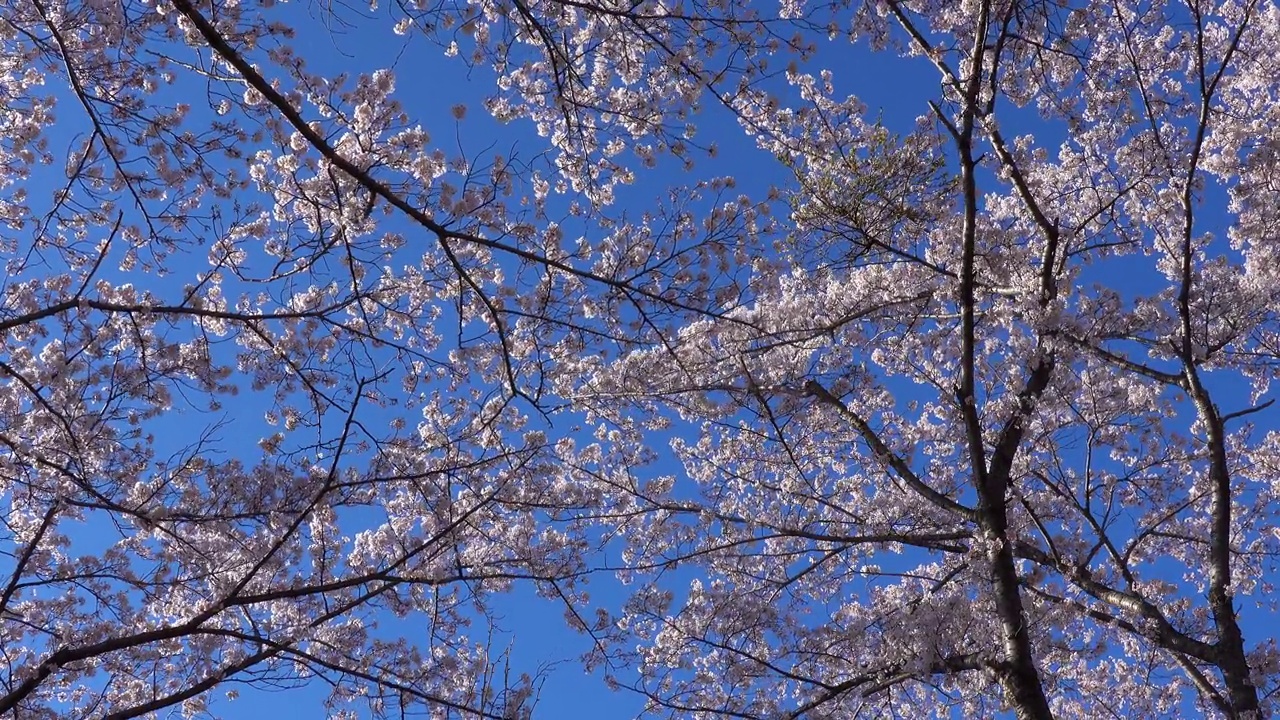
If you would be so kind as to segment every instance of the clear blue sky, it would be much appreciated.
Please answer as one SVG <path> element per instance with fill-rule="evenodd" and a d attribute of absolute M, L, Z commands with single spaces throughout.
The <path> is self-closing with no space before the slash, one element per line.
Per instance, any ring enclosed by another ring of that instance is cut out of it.
<path fill-rule="evenodd" d="M 589 648 L 589 639 L 565 627 L 562 607 L 521 586 L 512 594 L 492 599 L 507 635 L 497 638 L 497 647 L 509 641 L 516 671 L 532 672 L 549 663 L 535 716 L 552 720 L 619 720 L 636 717 L 644 702 L 630 691 L 609 691 L 598 674 L 588 676 L 575 659 Z M 495 123 L 483 111 L 483 100 L 493 91 L 491 77 L 485 69 L 467 69 L 459 59 L 443 58 L 438 47 L 415 39 L 396 49 L 397 95 L 415 121 L 420 121 L 432 132 L 433 140 L 452 152 L 455 142 L 470 154 L 489 148 L 498 153 L 516 147 L 523 158 L 544 150 L 546 142 L 526 122 Z M 672 184 L 693 182 L 701 177 L 735 175 L 743 191 L 758 191 L 775 182 L 785 183 L 787 170 L 748 141 L 734 119 L 720 108 L 711 107 L 699 119 L 699 141 L 717 141 L 721 150 L 716 160 L 703 160 L 690 174 L 669 162 L 648 173 L 641 171 L 634 186 L 619 189 L 620 207 L 642 211 Z M 924 94 L 901 91 L 916 83 L 936 83 L 934 70 L 921 60 L 907 61 L 851 49 L 842 41 L 824 46 L 823 52 L 832 55 L 838 90 L 859 95 L 874 112 L 882 108 L 886 122 L 909 130 L 915 116 L 927 111 Z M 369 23 L 333 35 L 333 47 L 299 44 L 311 71 L 324 74 L 371 72 L 384 67 L 394 45 L 384 23 Z M 321 717 L 324 688 L 313 687 L 285 692 L 240 691 L 240 699 L 224 707 L 232 720 L 252 720 L 265 717 L 298 718 Z M 616 609 L 625 597 L 609 577 L 599 577 L 591 583 L 593 599 Z M 469 107 L 466 121 L 456 124 L 449 111 L 459 102 Z M 310 22 L 305 29 L 318 30 Z"/>
<path fill-rule="evenodd" d="M 526 158 L 543 150 L 545 141 L 523 122 L 500 125 L 485 117 L 482 100 L 493 90 L 489 74 L 482 69 L 468 71 L 461 61 L 443 58 L 435 45 L 411 40 L 401 51 L 389 43 L 388 23 L 370 23 L 378 33 L 359 26 L 334 35 L 332 43 L 299 43 L 299 52 L 306 56 L 312 71 L 325 74 L 370 72 L 386 66 L 388 58 L 396 58 L 399 95 L 413 118 L 422 120 L 438 143 L 458 143 L 470 153 L 482 156 L 487 147 L 501 152 L 516 146 Z M 588 648 L 588 638 L 566 629 L 560 607 L 523 588 L 494 602 L 508 636 L 499 636 L 497 646 L 510 641 L 516 670 L 534 672 L 545 663 L 559 663 L 546 673 L 537 715 L 552 720 L 619 720 L 636 716 L 642 702 L 632 694 L 608 691 L 599 677 L 587 676 L 573 659 Z M 840 90 L 859 95 L 874 113 L 880 108 L 889 127 L 908 130 L 914 117 L 927 111 L 926 103 L 937 83 L 935 71 L 922 60 L 898 60 L 887 54 L 872 55 L 840 45 L 823 47 Z M 669 162 L 620 193 L 624 203 L 634 203 L 642 210 L 648 198 L 673 183 L 687 183 L 702 175 L 735 175 L 747 191 L 785 180 L 786 170 L 755 149 L 728 114 L 712 107 L 700 120 L 700 140 L 715 140 L 720 146 L 719 159 L 698 164 L 691 176 Z M 218 707 L 234 720 L 322 717 L 323 687 L 285 692 L 242 692 L 239 701 Z M 608 579 L 601 578 L 592 585 L 602 603 L 616 608 L 622 596 Z M 266 407 L 243 395 L 227 410 L 237 422 Z M 256 441 L 256 435 L 235 436 L 236 428 L 256 430 L 248 422 L 222 432 L 228 448 L 241 440 Z M 449 112 L 455 104 L 468 105 L 467 121 L 456 124 Z M 314 19 L 306 24 L 312 39 L 321 37 L 324 29 Z M 63 115 L 75 112 L 69 104 L 62 111 Z"/>
<path fill-rule="evenodd" d="M 386 33 L 387 24 L 374 22 L 334 33 L 331 48 L 315 42 L 298 44 L 312 72 L 326 74 L 371 72 L 386 66 L 387 58 L 396 58 L 397 94 L 415 122 L 422 122 L 447 152 L 461 148 L 478 157 L 516 147 L 523 158 L 543 151 L 546 142 L 526 122 L 496 123 L 483 111 L 483 102 L 493 89 L 490 73 L 481 68 L 468 70 L 459 59 L 443 58 L 438 48 L 420 40 L 405 42 Z M 492 600 L 506 635 L 497 637 L 495 650 L 509 641 L 516 671 L 534 672 L 548 664 L 535 716 L 552 720 L 620 720 L 636 717 L 644 701 L 628 691 L 609 691 L 598 674 L 588 675 L 575 659 L 589 648 L 589 639 L 567 628 L 560 604 L 537 597 L 528 586 Z M 640 171 L 635 185 L 619 189 L 619 209 L 643 210 L 672 184 L 691 183 L 703 177 L 734 175 L 742 191 L 758 192 L 775 182 L 786 184 L 788 171 L 745 138 L 735 119 L 721 108 L 711 107 L 699 118 L 699 142 L 716 141 L 720 151 L 716 160 L 703 160 L 689 173 L 669 162 L 650 172 Z M 887 54 L 870 54 L 840 41 L 823 45 L 822 52 L 831 56 L 838 90 L 859 95 L 874 113 L 881 110 L 887 124 L 909 130 L 916 116 L 927 111 L 926 93 L 903 91 L 936 83 L 935 71 L 920 59 L 904 61 Z M 325 689 L 318 686 L 286 691 L 253 691 L 239 687 L 239 700 L 215 704 L 231 720 L 322 717 Z M 617 609 L 625 597 L 610 577 L 597 577 L 591 584 L 593 600 Z M 456 124 L 450 113 L 455 104 L 468 106 L 466 121 Z M 326 32 L 312 21 L 302 26 L 316 38 Z M 242 407 L 230 408 L 239 420 Z M 405 625 L 388 618 L 388 625 Z"/>

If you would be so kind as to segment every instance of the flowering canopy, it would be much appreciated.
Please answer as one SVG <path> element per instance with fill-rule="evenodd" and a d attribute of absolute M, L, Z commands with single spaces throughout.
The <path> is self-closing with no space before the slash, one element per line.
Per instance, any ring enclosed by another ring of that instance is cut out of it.
<path fill-rule="evenodd" d="M 655 717 L 977 717 L 1270 717 L 1280 660 L 1272 637 L 1280 435 L 1268 422 L 1280 349 L 1280 7 L 1255 0 L 859 3 L 506 0 L 312 8 L 264 0 L 11 0 L 0 24 L 0 212 L 5 273 L 0 298 L 0 499 L 5 502 L 0 588 L 0 714 L 34 718 L 222 714 L 235 688 L 326 682 L 335 716 L 529 717 L 538 680 L 497 672 L 504 660 L 484 643 L 488 597 L 518 582 L 534 583 L 593 644 L 586 663 L 645 696 Z M 464 103 L 409 85 L 398 54 L 423 39 L 494 84 L 484 104 L 492 118 L 535 129 L 541 146 L 480 158 L 437 140 L 479 121 Z M 920 117 L 900 128 L 836 87 L 865 85 L 858 63 L 874 51 L 931 67 L 937 82 L 897 88 Z M 297 50 L 350 26 L 389 52 L 366 71 Z M 593 607 L 584 578 L 607 569 L 635 590 L 623 605 Z M 717 169 L 729 161 L 759 175 L 732 178 Z"/>

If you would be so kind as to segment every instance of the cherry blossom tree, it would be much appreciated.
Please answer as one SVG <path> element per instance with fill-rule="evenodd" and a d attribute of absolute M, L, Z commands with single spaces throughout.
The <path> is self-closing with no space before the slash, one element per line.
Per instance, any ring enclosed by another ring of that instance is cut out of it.
<path fill-rule="evenodd" d="M 390 18 L 331 7 L 314 21 L 304 8 L 261 3 L 19 1 L 5 6 L 0 32 L 4 280 L 0 292 L 0 499 L 5 505 L 0 542 L 0 717 L 223 716 L 242 688 L 327 687 L 332 716 L 519 718 L 531 714 L 539 681 L 495 643 L 489 596 L 524 581 L 564 603 L 574 598 L 585 561 L 581 539 L 558 526 L 562 514 L 597 502 L 560 464 L 545 371 L 563 354 L 623 340 L 597 319 L 618 307 L 638 322 L 656 323 L 674 310 L 714 314 L 691 283 L 685 293 L 653 290 L 692 262 L 675 253 L 613 257 L 607 224 L 595 244 L 577 247 L 566 229 L 581 212 L 570 200 L 547 207 L 569 175 L 533 151 L 477 156 L 438 141 L 397 88 L 398 34 L 418 32 L 405 10 Z M 293 46 L 333 45 L 339 28 L 359 22 L 366 42 L 388 51 L 366 72 L 315 71 Z M 473 8 L 447 8 L 434 16 L 447 26 L 431 38 L 451 53 L 451 34 L 476 33 Z M 448 104 L 430 120 L 444 137 L 461 130 L 467 107 Z"/>
<path fill-rule="evenodd" d="M 1255 0 L 870 3 L 494 0 L 357 8 L 214 0 L 13 0 L 2 16 L 0 355 L 0 499 L 5 505 L 0 572 L 0 715 L 28 718 L 222 714 L 242 687 L 326 685 L 332 715 L 517 718 L 531 716 L 538 685 L 489 641 L 492 595 L 525 581 L 555 601 L 593 644 L 588 664 L 648 698 L 647 716 L 764 718 L 937 717 L 1267 717 L 1273 714 L 1280 662 L 1272 635 L 1280 436 L 1267 422 L 1280 339 L 1277 317 L 1280 128 L 1280 9 Z M 424 44 L 493 85 L 483 109 L 498 120 L 537 131 L 541 145 L 480 154 L 438 139 L 467 129 L 477 113 L 431 87 L 407 85 L 403 53 Z M 936 83 L 900 89 L 920 118 L 899 128 L 858 99 L 859 60 L 871 52 L 932 68 Z M 586 577 L 610 571 L 635 591 L 617 608 L 586 595 Z M 727 160 L 755 162 L 772 187 L 722 170 Z M 355 27 L 361 52 L 344 58 L 333 39 Z"/>
<path fill-rule="evenodd" d="M 751 276 L 721 317 L 690 317 L 679 333 L 561 373 L 560 383 L 605 441 L 582 449 L 578 465 L 609 499 L 596 516 L 612 533 L 634 593 L 627 605 L 589 629 L 599 645 L 594 660 L 648 698 L 655 716 L 756 718 L 945 717 L 1271 717 L 1280 683 L 1272 594 L 1277 554 L 1277 441 L 1271 408 L 1280 337 L 1277 147 L 1280 10 L 1258 2 L 888 2 L 783 7 L 802 35 L 796 43 L 770 45 L 773 27 L 732 6 L 685 45 L 648 41 L 654 64 L 676 65 L 703 82 L 692 103 L 721 104 L 795 179 L 754 204 L 782 197 L 781 221 L 742 241 L 757 248 Z M 866 52 L 895 52 L 935 70 L 937 86 L 904 87 L 921 112 L 915 126 L 891 127 L 836 83 L 858 88 L 858 67 L 834 47 L 846 38 Z M 728 56 L 734 66 L 709 73 L 699 62 Z M 691 9 L 664 7 L 664 29 Z M 812 38 L 828 16 L 831 45 Z"/>

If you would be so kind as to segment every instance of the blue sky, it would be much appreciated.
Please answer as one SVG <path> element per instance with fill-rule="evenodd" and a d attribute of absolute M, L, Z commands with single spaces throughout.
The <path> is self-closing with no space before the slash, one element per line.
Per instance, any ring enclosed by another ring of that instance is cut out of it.
<path fill-rule="evenodd" d="M 494 87 L 487 68 L 467 68 L 461 60 L 444 57 L 439 48 L 421 39 L 393 36 L 385 17 L 344 30 L 326 26 L 323 18 L 296 5 L 290 17 L 297 20 L 303 39 L 298 45 L 311 71 L 326 75 L 371 73 L 392 64 L 397 76 L 398 94 L 416 124 L 420 122 L 432 133 L 434 147 L 484 161 L 496 151 L 528 157 L 544 151 L 546 143 L 526 122 L 499 124 L 486 114 L 483 103 Z M 490 598 L 497 623 L 489 651 L 495 655 L 509 651 L 513 671 L 543 678 L 537 716 L 546 718 L 606 720 L 635 717 L 642 705 L 637 696 L 610 691 L 599 677 L 588 677 L 575 659 L 590 647 L 589 639 L 566 628 L 562 605 L 537 596 L 529 586 L 518 585 L 512 593 Z M 228 684 L 210 694 L 211 710 L 230 720 L 255 720 L 261 718 L 322 718 L 328 690 L 319 682 L 307 686 L 273 690 Z M 224 453 L 236 447 L 249 448 L 241 459 L 252 463 L 257 439 L 267 430 L 261 415 L 273 405 L 267 393 L 244 392 L 226 405 L 216 436 Z M 87 122 L 75 98 L 62 95 L 58 110 L 59 124 L 49 131 L 56 162 L 31 176 L 26 186 L 34 197 L 54 188 L 62 177 L 61 150 L 87 134 Z M 178 403 L 161 424 L 153 428 L 160 457 L 188 444 L 190 429 L 218 419 L 199 408 Z M 134 276 L 105 267 L 102 274 L 114 281 L 129 281 L 161 293 L 178 291 L 191 274 L 208 268 L 203 253 L 198 251 L 173 263 L 168 278 Z M 112 543 L 118 537 L 112 522 L 104 516 L 91 516 L 86 523 L 68 529 L 74 542 L 88 552 L 97 552 L 103 542 Z M 415 619 L 399 620 L 389 615 L 380 620 L 382 633 L 414 637 Z M 466 118 L 460 122 L 453 117 L 455 105 L 467 106 Z M 483 623 L 477 624 L 475 642 L 486 641 Z M 196 115 L 206 112 L 198 99 L 192 103 Z M 603 577 L 596 590 L 615 585 Z M 170 102 L 190 101 L 180 96 L 162 98 Z M 225 699 L 228 689 L 239 695 L 235 700 Z M 422 231 L 406 224 L 406 232 Z"/>
<path fill-rule="evenodd" d="M 428 126 L 437 142 L 454 151 L 456 145 L 481 158 L 490 149 L 520 148 L 525 157 L 540 151 L 545 143 L 526 123 L 497 124 L 484 115 L 482 103 L 493 87 L 486 69 L 467 69 L 460 60 L 443 58 L 438 48 L 422 41 L 408 41 L 401 50 L 390 43 L 405 42 L 386 33 L 390 23 L 371 23 L 377 33 L 360 26 L 332 36 L 332 43 L 317 42 L 325 30 L 314 17 L 306 29 L 316 34 L 298 48 L 308 59 L 312 70 L 325 74 L 369 72 L 384 67 L 386 58 L 395 56 L 400 98 L 413 116 Z M 566 629 L 558 604 L 535 596 L 527 587 L 493 600 L 503 632 L 494 638 L 497 650 L 510 643 L 515 670 L 532 672 L 549 663 L 538 706 L 538 716 L 555 720 L 610 720 L 634 717 L 642 706 L 639 699 L 625 692 L 610 692 L 598 676 L 587 676 L 573 658 L 589 648 L 588 638 Z M 937 74 L 923 59 L 900 60 L 887 53 L 871 54 L 840 41 L 823 45 L 819 57 L 835 72 L 837 89 L 859 95 L 875 115 L 879 109 L 890 128 L 909 129 L 916 116 L 927 112 L 926 99 L 936 94 Z M 621 204 L 643 210 L 651 199 L 672 184 L 687 183 L 705 175 L 735 175 L 744 191 L 759 191 L 772 182 L 786 183 L 785 170 L 745 140 L 733 119 L 720 108 L 709 108 L 700 119 L 700 139 L 714 139 L 721 147 L 717 160 L 702 160 L 690 174 L 669 161 L 650 173 L 641 173 L 637 184 L 620 192 Z M 242 691 L 239 700 L 221 706 L 232 719 L 322 717 L 323 687 L 284 692 Z M 231 424 L 221 432 L 228 447 L 240 440 L 256 440 L 258 416 L 267 404 L 243 395 L 226 412 Z M 616 608 L 624 593 L 606 576 L 592 582 L 594 598 Z M 459 103 L 469 107 L 467 119 L 459 124 L 451 115 L 451 108 Z M 74 115 L 75 108 L 64 104 L 62 115 Z M 180 414 L 170 428 L 180 434 Z M 403 627 L 412 624 L 388 621 L 388 625 Z"/>
<path fill-rule="evenodd" d="M 460 59 L 443 58 L 439 48 L 419 39 L 400 38 L 387 33 L 388 23 L 367 23 L 333 34 L 331 48 L 314 41 L 326 33 L 313 19 L 301 26 L 312 42 L 299 44 L 313 73 L 370 73 L 385 66 L 386 57 L 396 57 L 397 95 L 415 122 L 422 122 L 443 149 L 481 158 L 487 153 L 515 148 L 523 158 L 543 150 L 546 143 L 526 122 L 496 123 L 483 111 L 483 102 L 494 86 L 487 68 L 467 68 Z M 588 675 L 575 659 L 590 648 L 589 638 L 566 628 L 561 604 L 539 597 L 527 585 L 491 600 L 502 633 L 494 637 L 494 652 L 509 646 L 515 671 L 541 672 L 543 683 L 535 715 L 553 720 L 621 720 L 638 716 L 644 700 L 627 690 L 609 691 L 599 673 Z M 636 184 L 619 189 L 618 209 L 642 212 L 674 184 L 692 183 L 704 177 L 734 175 L 744 193 L 762 193 L 771 183 L 788 184 L 788 171 L 744 136 L 735 119 L 721 107 L 711 106 L 699 117 L 699 140 L 714 140 L 721 150 L 715 160 L 701 159 L 690 173 L 668 159 L 655 170 L 638 172 Z M 910 129 L 916 116 L 927 111 L 924 95 L 903 90 L 937 82 L 934 69 L 920 59 L 903 60 L 886 53 L 872 54 L 841 40 L 823 44 L 821 52 L 830 55 L 838 91 L 859 95 L 874 115 L 880 112 L 888 125 Z M 238 689 L 239 699 L 214 705 L 232 720 L 249 720 L 273 716 L 293 718 L 322 717 L 326 692 L 320 685 L 284 691 Z M 627 594 L 610 576 L 597 575 L 591 582 L 592 599 L 608 607 L 618 607 Z M 249 404 L 228 409 L 235 424 L 223 436 L 234 444 L 236 429 L 251 429 Z M 412 622 L 387 618 L 387 630 L 412 632 Z M 454 120 L 451 109 L 461 103 L 469 108 L 464 122 Z"/>

